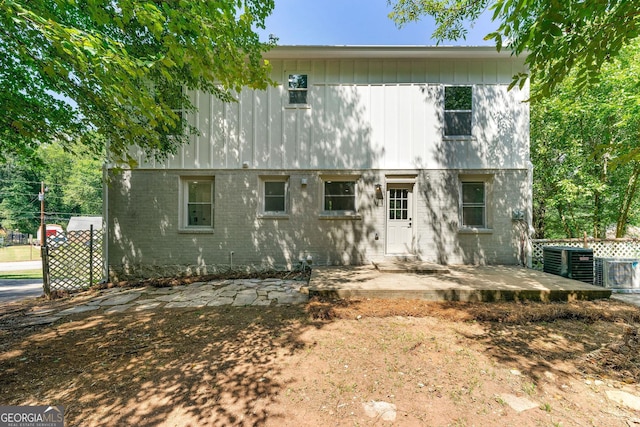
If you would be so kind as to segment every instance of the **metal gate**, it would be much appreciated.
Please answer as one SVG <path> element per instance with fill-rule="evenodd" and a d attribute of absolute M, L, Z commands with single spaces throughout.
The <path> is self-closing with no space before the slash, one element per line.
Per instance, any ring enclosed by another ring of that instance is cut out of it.
<path fill-rule="evenodd" d="M 105 280 L 103 257 L 103 238 L 104 234 L 102 230 L 94 230 L 92 225 L 90 230 L 74 231 L 68 232 L 64 235 L 48 236 L 46 245 L 42 248 L 43 264 L 43 285 L 45 295 L 49 296 L 55 292 L 71 292 L 84 290 Z"/>

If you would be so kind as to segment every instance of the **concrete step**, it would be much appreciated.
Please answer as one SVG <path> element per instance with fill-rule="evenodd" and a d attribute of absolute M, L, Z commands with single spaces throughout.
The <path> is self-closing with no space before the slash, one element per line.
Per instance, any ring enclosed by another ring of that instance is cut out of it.
<path fill-rule="evenodd" d="M 446 274 L 450 272 L 448 267 L 438 264 L 421 261 L 417 260 L 413 261 L 387 260 L 381 262 L 374 262 L 373 264 L 377 270 L 383 273 L 404 273 L 427 274 Z"/>

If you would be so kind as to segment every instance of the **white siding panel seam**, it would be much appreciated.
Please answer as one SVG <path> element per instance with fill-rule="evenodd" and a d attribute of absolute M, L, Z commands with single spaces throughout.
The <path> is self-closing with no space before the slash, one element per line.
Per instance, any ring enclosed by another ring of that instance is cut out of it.
<path fill-rule="evenodd" d="M 282 136 L 280 140 L 280 146 L 278 151 L 280 156 L 279 163 L 280 161 L 279 167 L 284 169 L 285 165 L 285 157 L 286 127 L 286 112 L 284 104 L 284 101 L 281 93 L 280 106 L 281 128 L 281 132 Z M 287 88 L 283 88 L 283 91 L 286 92 Z"/>
<path fill-rule="evenodd" d="M 240 167 L 242 165 L 243 153 L 244 144 L 243 143 L 244 133 L 242 132 L 243 114 L 245 106 L 243 100 L 243 96 L 240 94 L 238 94 L 238 112 L 236 124 L 237 152 L 236 167 Z"/>
<path fill-rule="evenodd" d="M 209 164 L 212 169 L 214 165 L 214 149 L 215 144 L 214 129 L 214 97 L 209 95 L 209 124 L 208 139 L 210 155 L 209 156 L 210 160 Z"/>
<path fill-rule="evenodd" d="M 184 144 L 180 146 L 180 166 L 183 170 L 185 167 L 185 150 L 186 148 Z"/>
<path fill-rule="evenodd" d="M 267 88 L 267 109 L 266 107 L 267 113 L 267 129 L 266 142 L 267 146 L 266 155 L 267 157 L 265 162 L 263 162 L 268 168 L 271 167 L 271 156 L 272 138 L 271 133 L 272 125 L 271 127 L 272 119 L 271 109 L 272 97 L 272 90 Z"/>
<path fill-rule="evenodd" d="M 302 133 L 301 129 L 302 123 L 301 125 L 303 114 L 301 109 L 296 109 L 296 119 L 294 137 L 295 141 L 294 142 L 295 151 L 294 156 L 294 163 L 296 167 L 300 167 L 301 159 L 301 133 Z"/>
<path fill-rule="evenodd" d="M 201 167 L 200 154 L 200 135 L 194 135 L 193 139 L 195 147 L 194 160 L 196 167 Z M 195 103 L 200 109 L 200 91 L 196 91 L 195 96 Z M 200 114 L 196 114 L 195 121 L 195 125 L 196 129 L 200 129 Z"/>
<path fill-rule="evenodd" d="M 257 100 L 258 92 L 253 90 L 252 95 L 252 118 L 251 141 L 251 167 L 256 168 L 256 154 L 257 132 L 258 123 L 257 120 L 258 116 L 257 111 Z"/>
<path fill-rule="evenodd" d="M 230 141 L 228 117 L 229 113 L 229 104 L 224 102 L 223 107 L 223 135 L 224 145 L 223 149 L 224 161 L 224 167 L 228 169 L 229 161 L 228 157 L 229 155 L 229 147 Z"/>

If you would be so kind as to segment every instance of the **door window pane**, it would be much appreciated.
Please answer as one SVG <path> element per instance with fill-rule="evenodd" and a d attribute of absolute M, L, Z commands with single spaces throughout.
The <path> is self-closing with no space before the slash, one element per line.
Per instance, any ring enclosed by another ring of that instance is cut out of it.
<path fill-rule="evenodd" d="M 409 191 L 406 189 L 395 189 L 391 188 L 389 191 L 389 219 L 394 220 L 407 220 L 409 216 L 408 215 L 408 197 Z"/>

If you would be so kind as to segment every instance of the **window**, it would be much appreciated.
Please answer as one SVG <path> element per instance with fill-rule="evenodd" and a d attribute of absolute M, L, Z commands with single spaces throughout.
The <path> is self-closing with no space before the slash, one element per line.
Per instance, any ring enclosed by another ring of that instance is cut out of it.
<path fill-rule="evenodd" d="M 183 224 L 186 228 L 198 228 L 213 229 L 213 219 L 214 205 L 213 201 L 214 187 L 214 181 L 210 179 L 197 179 L 187 179 L 183 181 L 184 208 L 185 212 Z"/>
<path fill-rule="evenodd" d="M 346 211 L 355 212 L 355 181 L 325 181 L 324 186 L 324 211 Z"/>
<path fill-rule="evenodd" d="M 266 214 L 285 214 L 287 211 L 287 207 L 288 179 L 285 177 L 269 177 L 264 179 L 262 183 L 263 191 L 263 195 L 262 212 Z"/>
<path fill-rule="evenodd" d="M 308 104 L 307 99 L 308 87 L 307 74 L 289 74 L 288 78 L 288 82 L 289 104 L 294 105 L 304 105 Z"/>
<path fill-rule="evenodd" d="M 389 210 L 389 220 L 406 220 L 409 216 L 408 202 L 409 198 L 409 189 L 404 189 L 393 188 L 389 190 Z"/>
<path fill-rule="evenodd" d="M 444 136 L 471 136 L 472 132 L 472 86 L 445 86 Z"/>
<path fill-rule="evenodd" d="M 157 131 L 162 134 L 167 135 L 179 135 L 183 133 L 184 119 L 183 98 L 184 96 L 182 86 L 167 83 L 159 85 L 156 94 L 156 100 L 166 104 L 177 117 L 173 118 L 173 123 L 169 123 L 169 119 L 164 120 L 160 126 L 159 124 Z"/>
<path fill-rule="evenodd" d="M 486 228 L 486 202 L 485 182 L 462 182 L 462 226 L 470 228 Z"/>

